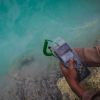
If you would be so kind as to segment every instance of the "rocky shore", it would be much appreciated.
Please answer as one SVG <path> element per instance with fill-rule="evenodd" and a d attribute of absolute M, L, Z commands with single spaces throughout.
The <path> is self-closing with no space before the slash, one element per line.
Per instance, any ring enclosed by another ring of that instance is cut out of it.
<path fill-rule="evenodd" d="M 58 68 L 58 63 L 52 62 L 52 65 L 51 63 L 47 66 L 45 68 L 44 64 L 42 63 L 41 62 L 41 66 L 44 66 L 41 70 L 40 66 L 39 68 L 40 64 L 38 63 L 28 59 L 28 62 L 25 58 L 25 60 L 24 63 L 21 63 L 21 67 L 12 71 L 9 75 L 6 80 L 6 84 L 8 84 L 2 89 L 0 89 L 0 100 L 78 100 L 78 98 L 72 91 L 67 83 L 65 79 L 64 79 L 59 67 Z M 80 83 L 84 85 L 89 89 L 93 88 L 100 89 L 100 68 L 90 68 L 91 72 L 91 75 L 84 80 L 84 81 Z M 27 63 L 25 62 L 27 61 Z"/>

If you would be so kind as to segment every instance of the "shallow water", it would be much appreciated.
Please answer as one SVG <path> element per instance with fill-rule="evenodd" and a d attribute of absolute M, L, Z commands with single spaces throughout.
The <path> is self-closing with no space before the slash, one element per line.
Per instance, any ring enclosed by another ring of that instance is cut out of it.
<path fill-rule="evenodd" d="M 34 60 L 36 56 L 37 57 L 40 58 L 40 61 L 43 57 L 44 61 L 48 58 L 43 56 L 42 51 L 43 43 L 46 38 L 52 39 L 59 36 L 63 37 L 66 41 L 72 45 L 72 47 L 83 47 L 92 46 L 96 40 L 100 38 L 100 4 L 99 6 L 100 2 L 99 0 L 0 0 L 0 75 L 1 77 L 5 75 L 14 68 L 14 64 L 15 65 L 17 66 L 19 59 L 23 58 L 23 56 L 28 57 L 26 56 L 34 55 Z"/>

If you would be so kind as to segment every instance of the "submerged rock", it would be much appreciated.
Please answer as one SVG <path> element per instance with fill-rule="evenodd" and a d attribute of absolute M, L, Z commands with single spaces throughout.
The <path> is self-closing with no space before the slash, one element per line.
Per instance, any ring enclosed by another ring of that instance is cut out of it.
<path fill-rule="evenodd" d="M 79 99 L 71 89 L 66 81 L 64 77 L 63 77 L 59 79 L 57 83 L 57 85 L 61 92 L 63 97 L 63 100 L 79 100 Z"/>
<path fill-rule="evenodd" d="M 34 76 L 32 78 L 32 74 L 33 75 L 35 74 L 31 73 L 29 75 L 25 75 L 25 73 L 22 73 L 24 72 L 20 70 L 17 74 L 16 73 L 12 79 L 11 78 L 10 76 L 10 83 L 9 81 L 8 85 L 2 93 L 1 98 L 3 99 L 0 99 L 1 100 L 63 100 L 62 97 L 62 95 L 60 91 L 57 86 L 57 81 L 61 76 L 60 72 L 57 70 L 53 70 L 46 72 L 45 72 L 34 77 Z"/>
<path fill-rule="evenodd" d="M 35 59 L 33 58 L 35 57 L 28 57 L 26 58 L 25 58 L 21 61 L 20 66 L 25 66 L 26 64 L 26 66 L 32 63 L 32 61 L 33 63 Z"/>
<path fill-rule="evenodd" d="M 88 88 L 86 89 L 97 89 L 98 90 L 99 89 L 100 91 L 100 67 L 93 67 L 95 68 L 90 68 L 91 73 L 90 76 L 89 76 L 81 82 L 82 85 L 86 87 Z M 80 100 L 76 95 L 71 89 L 66 81 L 64 77 L 62 78 L 60 78 L 57 83 L 58 87 L 60 90 L 64 98 L 66 98 L 64 95 L 64 94 L 68 94 L 67 97 L 68 98 L 69 96 L 69 100 Z"/>

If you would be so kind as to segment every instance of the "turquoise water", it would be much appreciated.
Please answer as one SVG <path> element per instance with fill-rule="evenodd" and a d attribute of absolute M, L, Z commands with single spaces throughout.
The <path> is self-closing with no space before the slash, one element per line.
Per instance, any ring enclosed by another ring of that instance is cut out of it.
<path fill-rule="evenodd" d="M 26 55 L 29 53 L 35 56 L 36 57 L 37 56 L 41 58 L 44 57 L 44 61 L 46 59 L 48 59 L 43 56 L 42 52 L 42 48 L 45 37 L 51 39 L 59 36 L 63 37 L 66 41 L 72 45 L 72 47 L 83 47 L 92 46 L 96 40 L 100 37 L 100 1 L 98 0 L 0 0 L 0 74 L 1 76 L 6 74 L 7 73 L 12 69 L 13 69 L 13 64 L 15 64 L 16 60 L 20 58 L 21 56 Z"/>

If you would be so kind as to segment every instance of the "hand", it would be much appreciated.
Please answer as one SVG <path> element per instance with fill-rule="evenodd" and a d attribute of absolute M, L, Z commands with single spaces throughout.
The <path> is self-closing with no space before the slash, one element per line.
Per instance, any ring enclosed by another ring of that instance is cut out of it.
<path fill-rule="evenodd" d="M 78 81 L 78 77 L 77 72 L 75 66 L 76 68 L 76 62 L 73 60 L 71 60 L 69 61 L 67 67 L 68 65 L 67 69 L 63 64 L 59 64 L 61 65 L 61 68 L 62 72 L 66 79 L 69 85 L 74 92 L 81 98 L 83 94 L 85 91 L 85 89 L 81 86 L 80 85 Z"/>
<path fill-rule="evenodd" d="M 67 69 L 63 64 L 59 64 L 61 65 L 61 68 L 62 72 L 66 79 L 69 84 L 71 84 L 73 82 L 78 82 L 78 77 L 75 66 L 76 66 L 76 60 L 75 62 L 72 58 L 72 60 L 69 60 L 67 67 L 68 65 Z"/>

